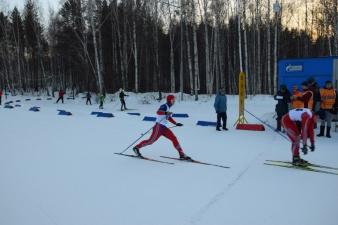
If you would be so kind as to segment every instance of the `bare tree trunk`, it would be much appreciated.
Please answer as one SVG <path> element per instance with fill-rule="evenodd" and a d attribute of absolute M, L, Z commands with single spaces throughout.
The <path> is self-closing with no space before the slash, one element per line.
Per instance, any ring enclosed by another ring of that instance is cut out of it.
<path fill-rule="evenodd" d="M 271 31 L 270 14 L 270 9 L 271 7 L 270 0 L 268 0 L 267 21 L 267 56 L 267 84 L 268 84 L 266 88 L 265 92 L 269 93 L 271 82 Z"/>
<path fill-rule="evenodd" d="M 192 0 L 193 22 L 192 27 L 193 25 L 193 33 L 194 51 L 194 70 L 195 74 L 194 79 L 194 87 L 195 97 L 195 101 L 199 101 L 198 100 L 199 81 L 199 71 L 198 54 L 197 38 L 196 29 L 196 18 L 195 5 L 194 0 Z"/>
<path fill-rule="evenodd" d="M 261 16 L 260 4 L 260 0 L 256 0 L 256 21 L 257 39 L 257 75 L 256 90 L 255 94 L 258 93 L 262 93 L 261 86 L 262 82 L 261 59 L 261 32 L 260 27 L 261 19 L 260 14 Z"/>
<path fill-rule="evenodd" d="M 333 6 L 334 14 L 334 24 L 335 30 L 334 34 L 336 35 L 334 35 L 335 51 L 335 55 L 338 55 L 338 0 L 334 0 L 334 8 Z"/>
<path fill-rule="evenodd" d="M 94 18 L 94 5 L 93 0 L 90 0 L 89 5 L 90 3 L 89 10 L 90 24 L 92 32 L 94 49 L 95 57 L 96 70 L 98 79 L 100 95 L 101 94 L 103 93 L 103 80 L 101 72 L 100 64 L 99 60 L 98 49 L 97 44 L 95 27 Z"/>
<path fill-rule="evenodd" d="M 181 3 L 180 18 L 181 23 L 180 24 L 180 86 L 181 100 L 183 100 L 183 90 L 184 86 L 183 73 L 183 62 L 184 58 L 183 55 L 184 53 L 183 48 L 184 42 L 184 38 L 183 31 L 184 33 L 183 27 L 184 23 L 183 10 L 184 4 L 185 4 L 183 0 L 181 0 L 180 3 Z"/>
<path fill-rule="evenodd" d="M 136 0 L 132 3 L 134 3 L 134 12 L 133 29 L 133 35 L 134 59 L 134 64 L 135 82 L 135 92 L 138 93 L 139 91 L 139 86 L 138 81 L 139 83 L 138 70 L 138 57 L 137 40 L 136 27 L 137 11 L 137 7 Z"/>
<path fill-rule="evenodd" d="M 239 52 L 240 68 L 240 72 L 243 72 L 242 54 L 242 48 L 241 31 L 241 13 L 240 0 L 237 0 L 237 11 L 238 27 L 238 42 Z"/>
<path fill-rule="evenodd" d="M 192 67 L 192 61 L 191 54 L 190 43 L 188 27 L 187 25 L 186 28 L 185 32 L 186 36 L 187 49 L 188 63 L 189 72 L 190 88 L 190 94 L 193 95 L 194 91 L 194 83 Z"/>
<path fill-rule="evenodd" d="M 208 0 L 203 0 L 204 17 L 203 18 L 204 25 L 205 49 L 205 63 L 206 70 L 205 74 L 206 80 L 206 90 L 207 94 L 211 94 L 212 91 L 210 85 L 211 87 L 210 69 L 210 52 L 209 48 L 208 25 L 207 17 L 208 13 Z"/>
<path fill-rule="evenodd" d="M 248 58 L 248 54 L 247 37 L 246 20 L 246 0 L 243 0 L 243 17 L 244 25 L 243 23 L 244 37 L 244 42 L 245 60 L 245 65 L 246 83 L 245 87 L 246 93 L 244 94 L 247 94 L 249 90 L 248 91 L 249 85 L 249 71 Z"/>

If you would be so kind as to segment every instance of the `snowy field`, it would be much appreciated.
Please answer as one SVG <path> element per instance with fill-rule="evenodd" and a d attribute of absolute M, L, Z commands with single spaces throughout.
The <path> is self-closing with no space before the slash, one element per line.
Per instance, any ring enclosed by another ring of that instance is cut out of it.
<path fill-rule="evenodd" d="M 210 98 L 205 96 L 198 102 L 188 99 L 182 102 L 178 100 L 172 108 L 174 113 L 188 113 L 190 118 L 175 118 L 185 126 L 172 128 L 186 153 L 197 160 L 230 166 L 230 169 L 226 169 L 160 158 L 163 155 L 176 157 L 177 153 L 169 141 L 164 138 L 142 150 L 143 156 L 174 162 L 174 166 L 116 155 L 113 152 L 120 152 L 154 124 L 142 121 L 143 116 L 154 116 L 160 103 L 152 99 L 149 95 L 132 95 L 126 99 L 127 106 L 136 110 L 126 112 L 139 112 L 142 116 L 132 116 L 118 110 L 120 106 L 115 95 L 114 101 L 107 99 L 104 110 L 98 110 L 98 104 L 90 106 L 85 105 L 85 99 L 65 100 L 65 104 L 55 104 L 54 101 L 40 100 L 25 101 L 26 97 L 17 96 L 7 98 L 22 106 L 11 109 L 0 108 L 0 225 L 194 225 L 338 225 L 338 176 L 264 165 L 266 159 L 291 160 L 290 144 L 282 137 L 268 128 L 263 132 L 241 131 L 234 129 L 233 125 L 238 117 L 238 97 L 228 96 L 228 131 L 217 132 L 214 127 L 195 126 L 198 120 L 215 121 L 215 113 L 213 107 L 214 96 Z M 332 138 L 316 138 L 316 151 L 307 155 L 305 159 L 315 163 L 338 167 L 338 134 L 332 130 Z M 275 101 L 269 96 L 258 96 L 247 99 L 246 108 L 263 120 L 275 125 L 273 117 Z M 113 112 L 115 118 L 98 118 L 89 114 L 93 111 Z M 58 116 L 58 108 L 72 112 L 73 116 Z M 41 106 L 41 112 L 28 111 L 31 106 Z M 246 114 L 247 120 L 252 123 L 258 123 L 254 118 Z M 145 97 L 150 104 L 141 104 Z"/>

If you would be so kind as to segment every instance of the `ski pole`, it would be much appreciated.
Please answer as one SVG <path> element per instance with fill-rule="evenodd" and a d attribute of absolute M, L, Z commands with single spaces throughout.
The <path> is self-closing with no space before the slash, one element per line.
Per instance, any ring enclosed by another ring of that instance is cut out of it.
<path fill-rule="evenodd" d="M 153 129 L 156 124 L 156 122 L 154 126 L 153 126 L 148 130 L 144 133 L 142 133 L 140 137 L 131 144 L 121 152 L 119 153 L 121 154 L 128 150 L 128 149 L 138 141 L 144 136 L 151 130 Z M 165 117 L 158 122 L 159 123 L 160 123 L 167 117 Z"/>
<path fill-rule="evenodd" d="M 260 119 L 256 116 L 247 110 L 245 108 L 244 110 L 252 116 L 259 121 L 264 124 L 272 130 L 277 133 L 284 138 L 289 141 L 289 140 L 288 138 L 277 131 L 275 131 L 275 129 L 269 124 Z"/>
<path fill-rule="evenodd" d="M 154 126 L 152 127 L 144 133 L 142 134 L 141 135 L 141 136 L 126 148 L 121 152 L 120 151 L 121 154 L 128 150 L 128 149 L 138 141 L 144 136 L 151 130 L 152 130 Z"/>

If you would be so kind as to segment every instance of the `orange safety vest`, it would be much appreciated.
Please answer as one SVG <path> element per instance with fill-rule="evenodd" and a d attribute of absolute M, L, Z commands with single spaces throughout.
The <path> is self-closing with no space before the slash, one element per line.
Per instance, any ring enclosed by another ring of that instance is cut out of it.
<path fill-rule="evenodd" d="M 324 89 L 320 89 L 321 103 L 320 107 L 323 109 L 332 109 L 334 104 L 335 104 L 336 97 L 336 93 L 335 89 L 331 88 L 331 89 L 322 88 Z"/>
<path fill-rule="evenodd" d="M 296 100 L 292 100 L 292 108 L 295 109 L 300 108 L 304 108 L 304 103 L 302 101 L 298 100 L 294 99 Z M 297 97 L 301 97 L 302 96 L 302 92 L 298 91 L 294 92 L 293 97 L 294 95 L 297 99 Z"/>

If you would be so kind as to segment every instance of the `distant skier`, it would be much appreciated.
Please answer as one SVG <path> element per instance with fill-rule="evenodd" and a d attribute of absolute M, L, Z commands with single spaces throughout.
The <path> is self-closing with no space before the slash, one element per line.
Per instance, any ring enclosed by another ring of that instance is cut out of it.
<path fill-rule="evenodd" d="M 285 85 L 281 84 L 283 85 L 280 85 L 280 88 L 274 97 L 275 100 L 277 100 L 277 103 L 275 107 L 275 112 L 276 110 L 277 116 L 276 120 L 277 122 L 277 126 L 276 131 L 281 131 L 281 120 L 284 115 L 289 112 L 289 105 L 291 101 L 291 94 Z"/>
<path fill-rule="evenodd" d="M 120 91 L 119 96 L 121 104 L 121 111 L 127 110 L 126 105 L 124 98 L 125 96 L 129 96 L 125 94 L 123 89 L 121 87 Z"/>
<path fill-rule="evenodd" d="M 1 89 L 0 91 L 0 106 L 2 103 L 2 97 L 3 93 Z"/>
<path fill-rule="evenodd" d="M 220 126 L 221 128 L 221 118 L 223 122 L 223 127 L 222 125 L 223 130 L 229 130 L 226 128 L 227 118 L 227 112 L 226 114 L 227 108 L 227 97 L 226 97 L 224 88 L 221 88 L 216 96 L 214 104 L 214 107 L 217 114 L 217 124 L 216 129 L 217 131 L 221 131 Z"/>
<path fill-rule="evenodd" d="M 90 93 L 91 92 L 87 92 L 86 97 L 86 104 L 87 106 L 89 102 L 90 105 L 92 105 L 91 101 L 91 97 L 92 97 Z"/>
<path fill-rule="evenodd" d="M 100 94 L 99 96 L 99 100 L 100 106 L 99 104 L 99 109 L 103 109 L 103 105 L 105 98 L 105 94 Z"/>
<path fill-rule="evenodd" d="M 169 139 L 173 144 L 176 150 L 178 151 L 180 159 L 185 160 L 191 160 L 191 158 L 185 154 L 178 141 L 176 137 L 173 133 L 167 126 L 168 121 L 169 121 L 177 126 L 183 126 L 183 124 L 179 123 L 178 123 L 171 117 L 172 113 L 172 112 L 169 111 L 170 107 L 174 105 L 175 101 L 175 97 L 172 95 L 168 95 L 166 104 L 161 105 L 157 112 L 158 117 L 157 115 L 156 123 L 152 130 L 152 133 L 149 139 L 143 141 L 136 145 L 133 149 L 134 152 L 137 156 L 142 157 L 140 150 L 141 148 L 152 144 L 156 141 L 162 136 L 163 136 Z"/>
<path fill-rule="evenodd" d="M 61 88 L 59 92 L 59 97 L 56 102 L 57 103 L 61 100 L 63 104 L 64 102 L 64 95 L 65 93 Z"/>
<path fill-rule="evenodd" d="M 300 144 L 300 140 L 302 140 L 303 147 L 301 149 L 304 154 L 307 154 L 308 151 L 307 140 L 309 137 L 311 145 L 310 147 L 311 151 L 315 151 L 314 130 L 314 123 L 316 120 L 316 116 L 310 109 L 304 108 L 300 109 L 294 109 L 290 111 L 285 115 L 283 116 L 282 121 L 282 125 L 286 131 L 286 132 L 292 143 L 292 148 L 291 146 L 292 154 L 292 163 L 297 166 L 306 166 L 307 163 L 308 162 L 300 158 L 299 150 Z M 296 122 L 301 122 L 301 130 L 300 132 Z"/>

